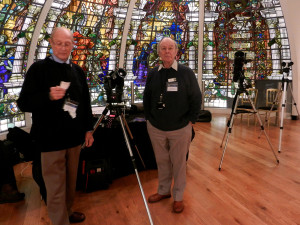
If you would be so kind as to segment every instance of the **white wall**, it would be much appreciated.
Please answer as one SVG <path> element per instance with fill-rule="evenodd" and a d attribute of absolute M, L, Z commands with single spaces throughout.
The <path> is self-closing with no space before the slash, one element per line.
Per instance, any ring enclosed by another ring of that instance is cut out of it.
<path fill-rule="evenodd" d="M 299 105 L 300 105 L 299 100 L 300 102 L 300 80 L 299 76 L 300 70 L 300 24 L 299 20 L 300 14 L 300 0 L 280 0 L 286 23 L 288 34 L 290 45 L 291 53 L 291 57 L 294 64 L 292 68 L 293 72 L 293 95 L 297 104 L 298 104 L 298 110 L 300 110 Z M 297 115 L 297 113 L 295 109 L 295 107 L 293 107 L 293 111 L 292 115 Z"/>

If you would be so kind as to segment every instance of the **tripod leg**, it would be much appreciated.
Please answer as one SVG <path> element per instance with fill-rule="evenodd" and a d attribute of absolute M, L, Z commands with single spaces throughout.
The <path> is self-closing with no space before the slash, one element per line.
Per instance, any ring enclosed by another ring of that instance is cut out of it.
<path fill-rule="evenodd" d="M 225 140 L 226 134 L 227 134 L 229 129 L 230 123 L 234 114 L 234 110 L 235 106 L 239 105 L 235 103 L 238 101 L 238 96 L 240 93 L 241 92 L 237 92 L 234 98 L 233 103 L 232 110 L 229 118 L 227 122 L 227 126 L 225 131 L 223 137 L 220 147 L 221 148 L 222 148 L 224 140 Z"/>
<path fill-rule="evenodd" d="M 257 118 L 258 122 L 259 121 L 261 128 L 261 129 L 264 133 L 266 137 L 270 147 L 277 162 L 278 164 L 279 162 L 279 161 L 276 155 L 273 147 L 270 141 L 269 137 L 266 132 L 262 123 L 260 116 L 259 116 L 252 100 L 247 91 L 246 92 L 246 93 L 253 109 L 255 114 L 256 114 Z"/>
<path fill-rule="evenodd" d="M 229 130 L 230 123 L 232 116 L 231 114 L 227 122 L 226 129 L 224 133 L 222 141 L 220 147 L 221 149 L 223 147 L 223 143 L 225 139 L 227 132 L 228 134 L 228 128 Z"/>
<path fill-rule="evenodd" d="M 282 139 L 283 127 L 284 114 L 284 110 L 286 105 L 286 95 L 287 85 L 287 81 L 285 81 L 284 84 L 283 93 L 282 100 L 281 109 L 281 113 L 280 118 L 281 116 L 280 125 L 280 133 L 279 142 L 278 151 L 280 154 L 281 150 L 281 143 Z"/>
<path fill-rule="evenodd" d="M 274 100 L 270 109 L 266 114 L 265 116 L 265 120 L 263 125 L 264 127 L 267 123 L 269 128 L 269 120 L 271 112 L 272 112 L 275 105 L 278 101 L 279 96 L 280 96 L 282 91 L 278 91 L 276 95 Z M 259 138 L 261 137 L 262 131 L 261 129 L 260 135 L 257 137 Z"/>
<path fill-rule="evenodd" d="M 123 113 L 121 113 L 121 116 L 126 128 L 129 135 L 134 145 L 136 150 L 143 165 L 144 169 L 146 169 L 145 163 L 144 162 L 141 156 L 137 146 L 135 143 L 134 138 L 129 127 L 127 122 Z"/>
<path fill-rule="evenodd" d="M 289 89 L 291 93 L 292 99 L 292 100 L 294 103 L 293 104 L 295 107 L 296 111 L 298 115 L 298 119 L 299 117 L 299 112 L 297 106 L 297 104 L 293 95 L 292 88 L 291 89 L 291 85 L 289 82 Z"/>
<path fill-rule="evenodd" d="M 101 123 L 106 114 L 107 114 L 108 110 L 108 104 L 103 111 L 101 115 L 98 119 L 96 123 L 94 125 L 92 132 L 93 135 L 95 131 Z M 84 142 L 81 147 L 81 149 L 82 151 L 85 147 L 85 142 Z"/>
<path fill-rule="evenodd" d="M 121 124 L 122 129 L 125 140 L 130 156 L 131 157 L 135 172 L 139 185 L 140 189 L 144 202 L 148 215 L 149 219 L 151 225 L 153 225 L 152 217 L 151 216 L 146 199 L 142 186 L 137 169 L 137 167 L 135 161 L 128 138 L 125 128 L 124 122 L 122 118 L 122 115 L 119 115 L 119 119 Z"/>
<path fill-rule="evenodd" d="M 225 144 L 224 147 L 222 155 L 219 166 L 219 170 L 220 172 L 221 168 L 225 154 L 225 153 L 229 139 L 229 134 L 230 136 L 233 124 L 234 116 L 236 114 L 236 110 L 238 105 L 238 95 L 241 93 L 237 92 L 235 97 L 234 98 L 233 105 L 233 109 L 231 113 L 230 118 L 228 122 L 226 130 L 224 134 L 223 140 L 221 146 L 222 146 L 225 136 L 226 136 Z"/>

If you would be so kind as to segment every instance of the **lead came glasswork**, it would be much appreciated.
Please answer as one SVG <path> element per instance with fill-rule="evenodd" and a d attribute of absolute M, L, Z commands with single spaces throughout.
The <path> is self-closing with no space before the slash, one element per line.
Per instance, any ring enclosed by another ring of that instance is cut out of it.
<path fill-rule="evenodd" d="M 173 37 L 177 42 L 179 50 L 177 60 L 193 69 L 198 77 L 199 27 L 199 1 L 185 1 L 171 0 L 167 1 L 135 0 L 126 42 L 124 61 L 124 65 L 119 65 L 121 44 L 130 0 L 53 0 L 52 4 L 42 28 L 35 51 L 35 60 L 43 59 L 53 51 L 48 41 L 52 29 L 57 26 L 66 26 L 74 32 L 75 47 L 72 53 L 72 60 L 84 69 L 90 89 L 93 106 L 100 106 L 105 104 L 106 98 L 103 83 L 103 78 L 110 71 L 123 67 L 127 73 L 125 80 L 124 93 L 123 99 L 130 103 L 132 93 L 136 102 L 141 102 L 148 69 L 157 65 L 159 58 L 156 50 L 158 41 L 165 36 Z M 239 49 L 247 54 L 247 59 L 253 59 L 246 66 L 245 75 L 252 83 L 260 79 L 281 79 L 280 66 L 282 61 L 290 61 L 290 52 L 287 31 L 281 7 L 278 0 L 243 0 L 239 1 L 219 0 L 205 0 L 203 44 L 203 58 L 202 67 L 205 84 L 205 107 L 227 107 L 234 95 L 235 85 L 232 81 L 233 62 L 234 54 Z M 21 127 L 25 126 L 25 116 L 18 108 L 15 102 L 18 97 L 27 67 L 28 54 L 32 36 L 41 12 L 45 4 L 45 0 L 26 1 L 0 0 L 0 22 L 1 26 L 0 41 L 0 133 L 7 131 L 9 127 L 17 126 Z"/>

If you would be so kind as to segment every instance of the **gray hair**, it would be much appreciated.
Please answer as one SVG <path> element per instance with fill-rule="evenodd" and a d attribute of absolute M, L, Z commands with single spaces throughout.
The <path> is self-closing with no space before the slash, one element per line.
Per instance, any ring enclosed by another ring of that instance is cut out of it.
<path fill-rule="evenodd" d="M 55 27 L 52 32 L 50 38 L 52 41 L 55 36 L 55 34 L 59 31 L 65 31 L 69 33 L 70 37 L 72 42 L 74 42 L 73 35 L 72 31 L 69 29 L 65 27 Z"/>
<path fill-rule="evenodd" d="M 160 45 L 163 40 L 167 39 L 171 40 L 174 44 L 176 50 L 178 50 L 178 46 L 176 42 L 176 41 L 169 37 L 166 37 L 166 36 L 162 38 L 159 42 L 157 46 L 157 51 L 158 53 L 160 49 Z"/>

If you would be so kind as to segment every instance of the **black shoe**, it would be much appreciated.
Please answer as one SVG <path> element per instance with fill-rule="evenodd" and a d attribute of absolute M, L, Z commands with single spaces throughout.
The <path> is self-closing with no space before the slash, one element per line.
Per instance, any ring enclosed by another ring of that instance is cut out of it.
<path fill-rule="evenodd" d="M 7 203 L 14 203 L 20 201 L 22 201 L 24 199 L 25 195 L 24 193 L 21 193 L 17 191 L 12 191 L 14 192 L 1 193 L 0 196 L 0 204 Z"/>
<path fill-rule="evenodd" d="M 72 223 L 77 223 L 81 222 L 85 220 L 85 215 L 83 213 L 79 212 L 73 212 L 69 217 L 69 222 Z"/>

